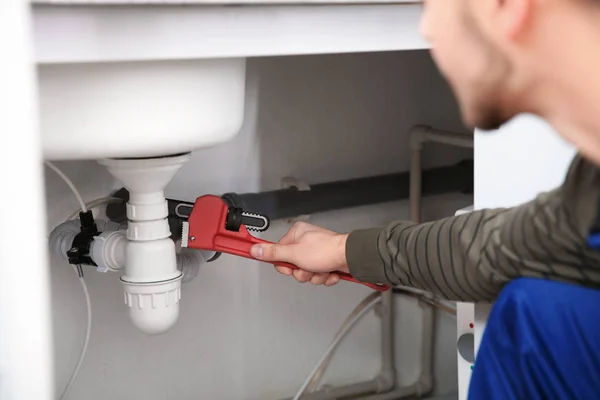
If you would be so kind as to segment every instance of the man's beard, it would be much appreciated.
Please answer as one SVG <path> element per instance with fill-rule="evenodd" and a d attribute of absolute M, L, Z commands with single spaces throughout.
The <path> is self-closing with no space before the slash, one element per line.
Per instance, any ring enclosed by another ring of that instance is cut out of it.
<path fill-rule="evenodd" d="M 511 119 L 507 117 L 499 110 L 499 108 L 492 105 L 485 106 L 487 105 L 480 104 L 475 111 L 476 115 L 475 120 L 474 118 L 473 128 L 478 129 L 483 131 L 492 132 L 498 130 L 503 125 Z"/>
<path fill-rule="evenodd" d="M 511 72 L 511 66 L 509 61 L 494 44 L 486 39 L 482 31 L 468 11 L 463 12 L 463 22 L 466 28 L 471 31 L 474 46 L 479 46 L 486 56 L 486 73 L 480 82 L 473 83 L 474 95 L 470 102 L 462 103 L 471 109 L 470 115 L 465 115 L 463 110 L 463 119 L 467 117 L 465 121 L 471 128 L 486 131 L 493 131 L 497 130 L 512 118 L 503 107 L 502 97 L 505 92 L 503 87 Z"/>
<path fill-rule="evenodd" d="M 465 126 L 470 129 L 476 129 L 484 131 L 494 131 L 498 129 L 512 118 L 503 111 L 500 105 L 500 99 L 497 98 L 498 94 L 492 90 L 482 89 L 485 83 L 479 85 L 479 93 L 472 93 L 473 99 L 469 95 L 457 96 L 462 121 Z M 453 89 L 454 95 L 458 95 L 458 91 Z"/>

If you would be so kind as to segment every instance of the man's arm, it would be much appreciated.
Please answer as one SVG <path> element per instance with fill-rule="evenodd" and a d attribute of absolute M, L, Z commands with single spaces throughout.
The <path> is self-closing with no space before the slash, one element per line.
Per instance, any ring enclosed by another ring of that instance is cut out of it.
<path fill-rule="evenodd" d="M 600 257 L 596 252 L 587 248 L 585 243 L 587 235 L 596 218 L 598 196 L 600 192 L 600 174 L 597 167 L 578 156 L 573 162 L 563 185 L 554 191 L 540 195 L 534 200 L 514 208 L 481 210 L 437 221 L 419 224 L 407 222 L 396 222 L 387 227 L 355 231 L 348 236 L 346 243 L 346 260 L 351 274 L 363 281 L 408 286 L 426 290 L 452 300 L 471 301 L 493 301 L 505 283 L 511 279 L 522 276 L 549 278 L 592 286 L 600 286 Z"/>

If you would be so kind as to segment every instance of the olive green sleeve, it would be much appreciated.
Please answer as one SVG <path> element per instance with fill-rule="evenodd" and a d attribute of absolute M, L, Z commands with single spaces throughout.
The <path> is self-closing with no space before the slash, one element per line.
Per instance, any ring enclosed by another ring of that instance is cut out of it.
<path fill-rule="evenodd" d="M 427 223 L 395 222 L 386 227 L 354 231 L 349 235 L 346 246 L 346 256 L 351 274 L 358 279 L 368 282 L 407 286 L 427 290 L 450 300 L 465 301 L 493 301 L 507 281 L 520 276 L 548 278 L 590 286 L 600 286 L 600 254 L 586 246 L 586 237 L 596 218 L 598 198 L 600 191 L 600 170 L 578 155 L 572 163 L 564 183 L 553 191 L 541 194 L 528 203 L 512 208 L 486 209 Z"/>

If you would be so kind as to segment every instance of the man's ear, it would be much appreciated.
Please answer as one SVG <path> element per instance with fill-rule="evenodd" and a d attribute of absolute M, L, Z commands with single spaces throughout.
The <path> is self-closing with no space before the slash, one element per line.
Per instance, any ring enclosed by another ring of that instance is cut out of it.
<path fill-rule="evenodd" d="M 478 6 L 483 17 L 482 21 L 487 21 L 495 35 L 503 36 L 507 40 L 515 40 L 525 32 L 530 22 L 533 9 L 535 6 L 535 0 L 474 0 L 480 2 Z"/>

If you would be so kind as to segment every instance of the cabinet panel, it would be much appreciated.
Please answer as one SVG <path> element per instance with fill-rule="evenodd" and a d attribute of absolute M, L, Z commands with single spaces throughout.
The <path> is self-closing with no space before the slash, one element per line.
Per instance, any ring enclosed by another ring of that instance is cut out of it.
<path fill-rule="evenodd" d="M 553 189 L 561 184 L 575 152 L 574 148 L 559 137 L 553 129 L 541 119 L 530 115 L 522 115 L 494 132 L 475 131 L 475 187 L 475 209 L 516 206 L 532 199 L 541 192 Z M 486 304 L 475 304 L 474 309 L 474 336 L 475 356 L 479 348 L 489 314 L 493 306 Z M 462 385 L 460 391 L 466 390 Z"/>

